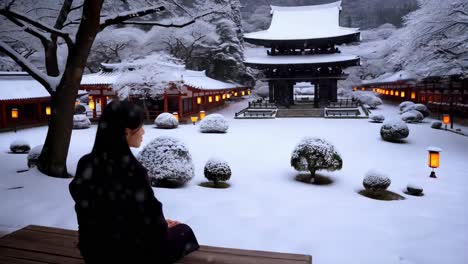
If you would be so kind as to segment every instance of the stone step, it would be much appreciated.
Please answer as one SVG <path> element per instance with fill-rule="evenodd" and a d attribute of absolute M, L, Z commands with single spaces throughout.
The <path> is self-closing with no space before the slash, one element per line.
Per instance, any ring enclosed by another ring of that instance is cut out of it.
<path fill-rule="evenodd" d="M 323 109 L 317 108 L 313 109 L 278 109 L 276 116 L 278 118 L 297 117 L 323 117 L 324 113 Z"/>

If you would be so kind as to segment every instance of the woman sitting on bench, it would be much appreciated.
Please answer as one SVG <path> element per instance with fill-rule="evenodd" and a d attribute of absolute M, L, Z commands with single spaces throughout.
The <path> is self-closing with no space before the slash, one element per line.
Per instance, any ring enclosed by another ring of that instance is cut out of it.
<path fill-rule="evenodd" d="M 146 170 L 137 160 L 131 152 L 130 147 L 140 147 L 144 132 L 143 124 L 144 116 L 141 108 L 126 101 L 113 101 L 105 107 L 99 122 L 95 141 L 92 152 L 82 157 L 78 164 L 75 177 L 69 186 L 70 192 L 75 202 L 75 207 L 79 228 L 79 241 L 78 246 L 84 259 L 87 264 L 100 263 L 173 263 L 185 255 L 199 248 L 196 237 L 189 226 L 169 219 L 165 219 L 162 209 L 162 205 L 155 197 L 148 178 Z"/>

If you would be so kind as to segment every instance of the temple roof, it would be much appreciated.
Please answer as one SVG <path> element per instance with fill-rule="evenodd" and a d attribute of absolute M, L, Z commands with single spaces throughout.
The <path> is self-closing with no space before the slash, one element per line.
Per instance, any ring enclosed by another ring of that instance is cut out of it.
<path fill-rule="evenodd" d="M 261 65 L 283 65 L 318 64 L 335 64 L 342 65 L 340 64 L 351 65 L 356 65 L 359 61 L 359 57 L 355 55 L 346 55 L 338 53 L 330 54 L 301 55 L 287 55 L 275 56 L 267 55 L 267 49 L 263 48 L 252 48 L 248 49 L 245 49 L 244 54 L 245 58 L 244 63 L 248 64 Z"/>
<path fill-rule="evenodd" d="M 328 39 L 326 38 L 341 40 L 338 42 L 344 42 L 356 40 L 357 36 L 359 36 L 359 32 L 357 28 L 348 28 L 339 26 L 339 15 L 341 8 L 341 1 L 322 5 L 286 7 L 271 6 L 273 17 L 270 26 L 267 30 L 249 33 L 244 34 L 244 38 L 247 42 L 251 42 L 255 44 L 259 44 L 259 42 L 272 41 L 299 40 L 310 41 Z"/>

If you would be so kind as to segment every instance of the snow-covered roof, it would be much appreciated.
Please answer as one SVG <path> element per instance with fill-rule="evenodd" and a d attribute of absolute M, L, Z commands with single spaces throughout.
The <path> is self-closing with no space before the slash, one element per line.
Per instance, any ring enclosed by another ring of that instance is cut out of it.
<path fill-rule="evenodd" d="M 42 84 L 35 80 L 25 72 L 0 72 L 0 101 L 5 100 L 31 99 L 34 98 L 45 98 L 50 97 L 49 92 L 44 88 Z"/>
<path fill-rule="evenodd" d="M 165 73 L 164 79 L 174 82 L 182 82 L 189 86 L 199 89 L 204 90 L 234 89 L 242 86 L 238 84 L 233 84 L 220 81 L 211 78 L 206 75 L 205 71 L 181 70 L 183 71 L 177 71 Z M 132 71 L 126 70 L 123 71 L 118 70 L 110 72 L 103 72 L 103 71 L 96 73 L 84 75 L 81 82 L 82 85 L 111 85 L 118 83 L 140 83 L 144 82 L 141 72 L 137 70 Z"/>
<path fill-rule="evenodd" d="M 377 78 L 369 80 L 365 80 L 361 83 L 365 85 L 368 84 L 391 83 L 393 82 L 402 81 L 415 80 L 416 76 L 413 74 L 409 72 L 405 71 L 399 71 L 395 73 L 386 73 L 382 75 Z"/>
<path fill-rule="evenodd" d="M 271 56 L 267 54 L 267 49 L 263 48 L 252 48 L 250 49 L 245 49 L 244 54 L 245 58 L 244 62 L 248 64 L 262 64 L 267 65 L 272 64 L 319 64 L 339 62 L 347 62 L 357 60 L 360 58 L 354 55 L 346 55 L 338 53 L 332 54 L 301 55 L 293 55 Z"/>
<path fill-rule="evenodd" d="M 297 88 L 311 88 L 314 86 L 309 82 L 299 82 L 297 83 L 292 87 Z"/>
<path fill-rule="evenodd" d="M 341 8 L 341 0 L 333 3 L 320 5 L 285 7 L 275 6 L 271 6 L 273 16 L 270 26 L 267 30 L 249 33 L 244 34 L 244 38 L 248 39 L 271 40 L 303 40 L 318 39 L 345 36 L 359 33 L 358 29 L 354 28 L 339 27 L 339 16 Z"/>

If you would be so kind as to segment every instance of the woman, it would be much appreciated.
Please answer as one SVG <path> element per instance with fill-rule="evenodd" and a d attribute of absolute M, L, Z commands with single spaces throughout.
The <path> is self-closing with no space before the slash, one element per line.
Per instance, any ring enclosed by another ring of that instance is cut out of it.
<path fill-rule="evenodd" d="M 92 152 L 82 157 L 78 164 L 75 177 L 69 186 L 71 195 L 74 199 L 79 228 L 79 241 L 78 246 L 86 263 L 172 263 L 199 247 L 195 236 L 189 226 L 172 220 L 166 220 L 162 210 L 162 205 L 154 196 L 145 168 L 139 163 L 131 152 L 130 147 L 140 147 L 144 133 L 143 122 L 144 116 L 141 108 L 126 101 L 114 101 L 106 106 L 100 119 L 95 141 Z"/>

